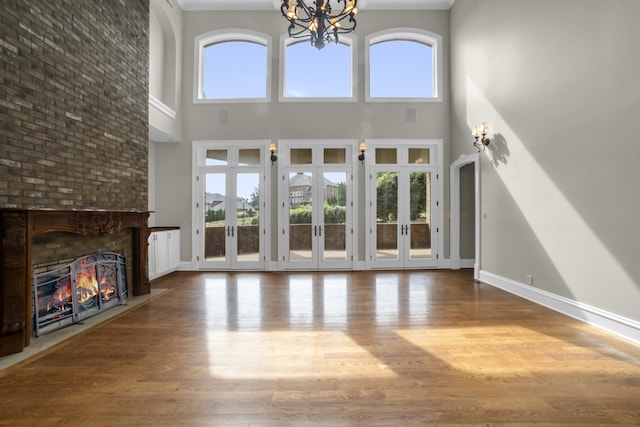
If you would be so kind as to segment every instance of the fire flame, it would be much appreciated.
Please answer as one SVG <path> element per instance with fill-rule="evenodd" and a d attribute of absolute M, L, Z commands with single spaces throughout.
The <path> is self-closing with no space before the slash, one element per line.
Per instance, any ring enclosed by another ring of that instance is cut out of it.
<path fill-rule="evenodd" d="M 102 300 L 105 301 L 109 301 L 115 295 L 117 295 L 117 289 L 115 285 L 113 284 L 109 284 L 109 285 L 102 287 L 101 290 Z"/>
<path fill-rule="evenodd" d="M 106 278 L 103 276 L 99 282 L 97 278 L 96 265 L 86 267 L 86 260 L 83 260 L 82 264 L 83 268 L 76 274 L 76 284 L 77 298 L 79 303 L 83 303 L 88 301 L 97 295 L 101 292 L 103 300 L 109 300 L 117 291 L 115 285 L 111 284 L 104 286 L 106 283 Z"/>
<path fill-rule="evenodd" d="M 66 310 L 70 306 L 72 293 L 71 284 L 68 280 L 57 284 L 56 289 L 53 294 L 51 300 L 47 303 L 46 307 L 45 312 L 50 312 L 55 311 L 57 312 Z M 40 307 L 40 309 L 42 312 L 44 307 Z"/>
<path fill-rule="evenodd" d="M 68 281 L 66 284 L 59 284 L 53 295 L 54 302 L 55 301 L 62 302 L 70 298 L 71 298 L 71 285 Z"/>

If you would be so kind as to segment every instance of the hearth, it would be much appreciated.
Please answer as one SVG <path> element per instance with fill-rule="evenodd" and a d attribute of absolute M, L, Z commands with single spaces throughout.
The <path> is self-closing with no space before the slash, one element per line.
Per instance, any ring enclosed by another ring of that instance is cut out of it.
<path fill-rule="evenodd" d="M 61 263 L 34 267 L 34 329 L 36 336 L 44 334 L 81 321 L 121 304 L 126 300 L 128 294 L 126 280 L 126 271 L 125 258 L 118 253 L 97 253 L 81 257 L 67 264 Z"/>

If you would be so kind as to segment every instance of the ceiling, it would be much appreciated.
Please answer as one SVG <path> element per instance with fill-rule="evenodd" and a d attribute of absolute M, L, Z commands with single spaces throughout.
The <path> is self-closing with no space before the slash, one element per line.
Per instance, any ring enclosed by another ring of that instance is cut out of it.
<path fill-rule="evenodd" d="M 280 10 L 280 5 L 283 0 L 176 0 L 183 10 L 195 11 L 202 10 Z M 455 0 L 359 0 L 358 4 L 358 8 L 362 10 L 442 10 L 450 9 Z"/>

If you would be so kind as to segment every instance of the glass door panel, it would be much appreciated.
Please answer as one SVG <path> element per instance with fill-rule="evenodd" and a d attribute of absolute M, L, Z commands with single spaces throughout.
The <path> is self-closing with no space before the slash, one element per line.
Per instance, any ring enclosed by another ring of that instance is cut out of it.
<path fill-rule="evenodd" d="M 317 226 L 313 225 L 313 172 L 289 172 L 289 179 L 289 260 L 293 262 L 300 261 L 313 261 L 313 254 L 314 228 L 317 236 L 318 231 Z"/>
<path fill-rule="evenodd" d="M 222 166 L 228 164 L 228 154 L 227 150 L 223 149 L 210 149 L 206 151 L 206 166 Z"/>
<path fill-rule="evenodd" d="M 393 148 L 375 148 L 375 164 L 397 164 L 398 162 L 397 154 L 397 149 Z"/>
<path fill-rule="evenodd" d="M 377 172 L 376 177 L 376 229 L 375 256 L 376 260 L 397 260 L 399 256 L 398 247 L 398 172 Z"/>
<path fill-rule="evenodd" d="M 323 164 L 346 164 L 346 149 L 342 148 L 324 148 Z"/>
<path fill-rule="evenodd" d="M 257 148 L 253 149 L 239 149 L 238 164 L 241 166 L 247 166 L 249 165 L 256 166 L 260 165 L 261 161 L 261 150 Z"/>
<path fill-rule="evenodd" d="M 206 261 L 226 261 L 226 234 L 231 232 L 231 227 L 227 224 L 226 213 L 226 173 L 207 173 L 205 176 L 205 197 L 204 212 L 205 216 L 204 221 L 205 226 L 204 241 L 204 252 Z"/>
<path fill-rule="evenodd" d="M 431 258 L 431 190 L 431 172 L 411 172 L 409 175 L 409 198 L 410 248 L 409 253 L 410 259 L 420 259 Z"/>
<path fill-rule="evenodd" d="M 256 262 L 260 261 L 260 231 L 261 227 L 260 222 L 260 174 L 256 172 L 249 173 L 238 173 L 236 177 L 236 205 L 233 209 L 236 214 L 236 222 L 237 226 L 235 235 L 236 259 L 239 262 Z"/>
<path fill-rule="evenodd" d="M 292 165 L 296 165 L 313 164 L 313 152 L 311 148 L 292 148 L 290 151 L 290 162 Z"/>
<path fill-rule="evenodd" d="M 323 234 L 323 259 L 326 261 L 343 261 L 347 260 L 347 226 L 346 221 L 347 213 L 346 194 L 347 186 L 347 176 L 346 172 L 324 172 L 323 177 Z"/>
<path fill-rule="evenodd" d="M 408 164 L 430 164 L 430 148 L 408 148 Z"/>

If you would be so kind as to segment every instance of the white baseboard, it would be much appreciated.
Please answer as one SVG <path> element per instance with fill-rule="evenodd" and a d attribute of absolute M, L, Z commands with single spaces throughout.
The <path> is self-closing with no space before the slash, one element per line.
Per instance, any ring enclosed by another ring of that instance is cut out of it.
<path fill-rule="evenodd" d="M 474 267 L 475 259 L 462 259 L 461 258 L 460 263 L 461 268 L 472 268 Z"/>
<path fill-rule="evenodd" d="M 195 265 L 196 264 L 190 261 L 181 261 L 177 269 L 177 271 L 194 271 L 196 270 Z"/>
<path fill-rule="evenodd" d="M 478 277 L 480 281 L 518 296 L 591 325 L 636 344 L 640 345 L 640 322 L 635 321 L 549 292 L 506 278 L 481 270 Z"/>

